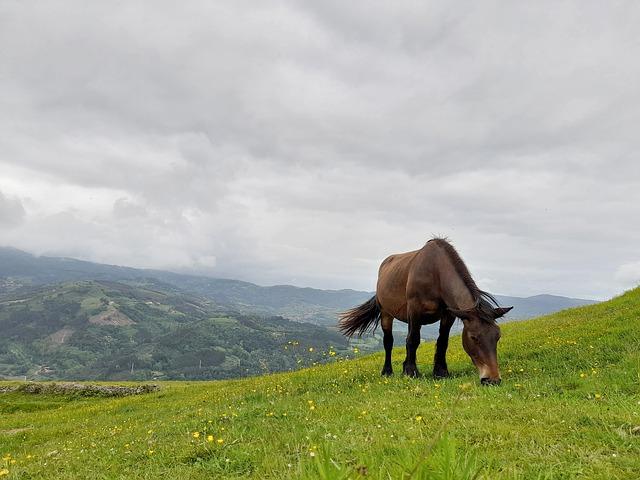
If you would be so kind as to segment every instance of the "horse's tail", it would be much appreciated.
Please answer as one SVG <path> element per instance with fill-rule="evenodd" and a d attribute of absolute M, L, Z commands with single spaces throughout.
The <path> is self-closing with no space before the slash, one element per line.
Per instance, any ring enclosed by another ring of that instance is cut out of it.
<path fill-rule="evenodd" d="M 381 318 L 381 310 L 375 295 L 373 297 L 361 305 L 348 310 L 340 315 L 339 329 L 346 337 L 351 337 L 357 332 L 360 337 L 370 329 L 375 330 Z"/>

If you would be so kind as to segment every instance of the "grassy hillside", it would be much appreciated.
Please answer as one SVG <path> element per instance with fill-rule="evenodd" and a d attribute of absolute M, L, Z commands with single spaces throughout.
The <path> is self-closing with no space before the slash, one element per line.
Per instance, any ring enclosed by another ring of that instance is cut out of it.
<path fill-rule="evenodd" d="M 25 375 L 30 379 L 92 379 L 115 380 L 178 379 L 210 379 L 229 378 L 294 369 L 328 359 L 327 348 L 333 347 L 332 351 L 345 352 L 348 347 L 344 337 L 323 327 L 275 318 L 260 318 L 225 312 L 208 300 L 174 291 L 171 287 L 154 282 L 135 286 L 110 281 L 81 281 L 16 291 L 0 299 L 0 375 L 15 377 Z"/>
<path fill-rule="evenodd" d="M 456 377 L 438 382 L 425 378 L 414 380 L 395 375 L 388 379 L 380 377 L 381 353 L 295 372 L 240 380 L 199 383 L 162 383 L 162 392 L 118 399 L 35 396 L 13 393 L 0 395 L 0 472 L 7 478 L 376 478 L 425 478 L 548 479 L 555 478 L 638 479 L 640 463 L 640 289 L 607 302 L 566 311 L 534 320 L 505 325 L 499 349 L 503 379 L 501 387 L 482 387 L 457 337 L 450 344 L 449 367 Z M 419 348 L 419 366 L 428 373 L 433 355 L 432 342 Z M 393 365 L 398 373 L 404 349 L 396 349 Z"/>

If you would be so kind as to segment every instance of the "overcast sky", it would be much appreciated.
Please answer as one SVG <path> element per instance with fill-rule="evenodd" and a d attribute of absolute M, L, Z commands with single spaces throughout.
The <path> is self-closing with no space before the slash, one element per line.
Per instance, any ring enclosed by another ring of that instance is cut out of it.
<path fill-rule="evenodd" d="M 40 254 L 61 255 L 114 264 L 192 271 L 268 284 L 284 283 L 325 288 L 374 289 L 379 262 L 389 254 L 419 248 L 434 234 L 450 237 L 481 287 L 496 293 L 518 295 L 548 293 L 605 299 L 640 282 L 640 6 L 637 2 L 431 2 L 257 1 L 113 2 L 0 0 L 0 243 Z"/>

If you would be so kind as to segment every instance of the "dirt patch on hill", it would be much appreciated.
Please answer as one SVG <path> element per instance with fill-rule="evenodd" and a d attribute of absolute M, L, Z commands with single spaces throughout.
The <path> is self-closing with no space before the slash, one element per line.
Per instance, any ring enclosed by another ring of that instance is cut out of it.
<path fill-rule="evenodd" d="M 50 341 L 56 344 L 64 344 L 71 336 L 75 331 L 69 327 L 65 327 L 55 332 L 48 337 Z"/>
<path fill-rule="evenodd" d="M 104 325 L 125 326 L 134 324 L 135 322 L 111 305 L 106 311 L 100 313 L 89 318 L 89 323 L 100 325 Z"/>
<path fill-rule="evenodd" d="M 0 393 L 21 392 L 19 393 L 39 394 L 77 395 L 91 397 L 121 397 L 155 392 L 161 389 L 157 384 L 147 384 L 132 386 L 104 385 L 73 383 L 56 383 L 54 382 L 48 383 L 29 382 L 13 386 L 0 387 Z"/>

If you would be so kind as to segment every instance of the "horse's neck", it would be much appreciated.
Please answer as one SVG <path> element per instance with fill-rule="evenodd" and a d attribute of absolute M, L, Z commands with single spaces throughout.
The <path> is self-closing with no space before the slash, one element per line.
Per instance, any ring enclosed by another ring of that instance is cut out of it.
<path fill-rule="evenodd" d="M 447 307 L 459 310 L 471 310 L 476 304 L 473 294 L 459 275 L 454 274 L 452 275 L 447 275 L 442 285 L 443 290 L 442 295 Z"/>

